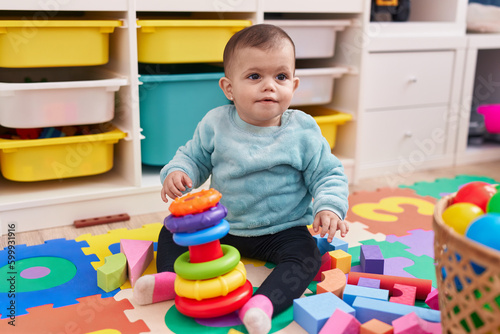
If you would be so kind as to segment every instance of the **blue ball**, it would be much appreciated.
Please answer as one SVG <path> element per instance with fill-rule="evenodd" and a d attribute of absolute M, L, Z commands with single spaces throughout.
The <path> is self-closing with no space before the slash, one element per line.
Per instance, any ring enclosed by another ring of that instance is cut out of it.
<path fill-rule="evenodd" d="M 479 217 L 470 224 L 466 231 L 465 236 L 477 242 L 494 249 L 500 252 L 500 214 L 493 213 L 489 213 Z"/>

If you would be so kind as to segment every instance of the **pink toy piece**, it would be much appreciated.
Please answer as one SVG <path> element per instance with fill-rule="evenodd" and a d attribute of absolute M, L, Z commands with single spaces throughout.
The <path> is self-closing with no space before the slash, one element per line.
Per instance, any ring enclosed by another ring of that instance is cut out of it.
<path fill-rule="evenodd" d="M 239 315 L 240 319 L 243 319 L 247 311 L 252 308 L 256 307 L 261 309 L 270 317 L 268 318 L 272 318 L 273 310 L 272 302 L 269 299 L 269 298 L 263 295 L 257 294 L 250 298 L 241 309 L 240 308 Z"/>
<path fill-rule="evenodd" d="M 376 279 L 361 277 L 360 277 L 357 285 L 360 286 L 378 289 L 380 289 L 380 280 Z"/>
<path fill-rule="evenodd" d="M 392 321 L 392 324 L 394 328 L 394 334 L 441 334 L 442 330 L 441 323 L 437 322 L 431 322 L 424 320 L 417 316 L 416 312 L 411 312 L 406 315 Z"/>
<path fill-rule="evenodd" d="M 435 310 L 439 310 L 438 290 L 439 289 L 435 289 L 430 292 L 425 300 L 425 302 L 431 309 Z"/>
<path fill-rule="evenodd" d="M 381 252 L 379 245 L 361 245 L 360 261 L 362 269 L 365 273 L 384 274 L 384 259 Z"/>
<path fill-rule="evenodd" d="M 359 334 L 361 324 L 353 315 L 349 314 L 338 308 L 337 308 L 322 328 L 319 334 Z"/>
<path fill-rule="evenodd" d="M 216 206 L 209 209 L 201 213 L 195 214 L 191 214 L 183 216 L 175 216 L 171 215 L 167 216 L 164 220 L 164 225 L 170 232 L 175 233 L 192 233 L 197 231 L 203 229 L 217 225 L 227 214 L 227 210 L 222 204 L 218 203 Z"/>
<path fill-rule="evenodd" d="M 143 240 L 139 240 L 122 239 L 120 242 L 120 252 L 126 255 L 127 260 L 128 268 L 128 275 L 132 288 L 137 280 L 144 272 L 152 261 L 154 257 L 154 250 L 152 241 Z"/>
<path fill-rule="evenodd" d="M 329 253 L 324 253 L 321 260 L 321 265 L 319 270 L 315 277 L 314 277 L 313 281 L 318 281 L 318 282 L 322 280 L 322 273 L 331 269 L 331 257 Z"/>
<path fill-rule="evenodd" d="M 412 306 L 415 305 L 416 289 L 418 289 L 414 286 L 412 286 L 401 284 L 394 284 L 392 295 L 388 301 Z"/>

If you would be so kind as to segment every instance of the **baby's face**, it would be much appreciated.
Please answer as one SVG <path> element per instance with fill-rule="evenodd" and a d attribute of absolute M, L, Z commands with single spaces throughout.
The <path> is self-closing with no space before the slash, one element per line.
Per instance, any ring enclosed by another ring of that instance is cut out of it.
<path fill-rule="evenodd" d="M 230 86 L 226 95 L 233 100 L 237 111 L 241 119 L 250 124 L 263 127 L 280 125 L 281 115 L 289 108 L 294 91 L 298 87 L 299 79 L 294 77 L 295 63 L 293 48 L 291 44 L 283 41 L 283 45 L 279 45 L 269 51 L 251 47 L 244 48 L 236 51 L 228 74 Z"/>

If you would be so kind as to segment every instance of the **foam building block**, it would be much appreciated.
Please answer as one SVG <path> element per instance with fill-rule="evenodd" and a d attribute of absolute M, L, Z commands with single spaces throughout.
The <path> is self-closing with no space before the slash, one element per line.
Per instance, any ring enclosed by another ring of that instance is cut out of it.
<path fill-rule="evenodd" d="M 386 323 L 391 324 L 396 319 L 409 313 L 414 312 L 422 319 L 433 322 L 441 322 L 441 315 L 440 311 L 433 310 L 426 308 L 394 303 L 387 301 L 363 297 L 356 297 L 352 305 L 352 306 L 356 311 L 356 318 L 362 323 L 370 320 L 374 318 Z"/>
<path fill-rule="evenodd" d="M 358 286 L 362 286 L 370 288 L 379 289 L 380 289 L 380 280 L 376 279 L 367 278 L 363 277 L 360 277 L 357 284 Z"/>
<path fill-rule="evenodd" d="M 152 241 L 142 240 L 120 239 L 120 252 L 125 254 L 127 259 L 128 267 L 128 276 L 132 287 L 134 286 L 136 281 L 144 272 L 147 268 L 154 257 L 154 250 Z"/>
<path fill-rule="evenodd" d="M 360 261 L 361 267 L 363 272 L 368 273 L 380 274 L 384 274 L 384 259 L 379 246 L 377 245 L 362 245 L 360 248 Z"/>
<path fill-rule="evenodd" d="M 345 250 L 343 251 L 348 252 L 348 243 L 345 241 L 341 239 L 337 238 L 333 238 L 332 242 L 329 243 L 327 239 L 328 235 L 327 233 L 322 239 L 318 233 L 317 235 L 313 235 L 313 236 L 316 240 L 319 249 L 322 255 L 328 252 L 340 249 Z"/>
<path fill-rule="evenodd" d="M 395 334 L 441 334 L 442 330 L 441 323 L 432 322 L 426 321 L 418 317 L 415 312 L 412 312 L 395 320 L 391 323 L 393 325 Z"/>
<path fill-rule="evenodd" d="M 102 289 L 107 292 L 109 292 L 118 288 L 126 282 L 127 278 L 127 261 L 125 255 L 122 253 L 118 253 L 113 255 L 112 255 L 105 258 L 105 264 L 97 269 L 97 285 Z"/>
<path fill-rule="evenodd" d="M 394 332 L 393 326 L 392 326 L 381 321 L 376 319 L 372 319 L 367 322 L 363 323 L 360 327 L 360 334 L 393 334 Z"/>
<path fill-rule="evenodd" d="M 324 253 L 321 260 L 321 265 L 319 270 L 318 271 L 318 272 L 314 278 L 313 281 L 321 281 L 322 279 L 322 274 L 323 272 L 331 269 L 331 258 L 329 254 L 328 253 Z"/>
<path fill-rule="evenodd" d="M 357 285 L 353 285 L 347 284 L 344 289 L 343 295 L 343 299 L 347 304 L 352 305 L 356 297 L 364 297 L 382 300 L 387 301 L 389 298 L 389 291 L 382 289 L 375 289 L 361 286 Z"/>
<path fill-rule="evenodd" d="M 359 278 L 363 277 L 368 278 L 376 279 L 380 280 L 380 288 L 383 289 L 389 290 L 390 295 L 392 295 L 394 284 L 402 284 L 416 287 L 416 298 L 421 300 L 425 300 L 432 289 L 432 280 L 407 277 L 396 276 L 375 274 L 358 272 L 353 272 L 351 271 L 348 275 L 348 284 L 357 285 Z"/>
<path fill-rule="evenodd" d="M 342 249 L 337 249 L 339 250 L 330 251 L 329 254 L 331 258 L 331 269 L 337 268 L 341 270 L 346 274 L 350 273 L 352 260 L 352 255 L 348 253 Z"/>
<path fill-rule="evenodd" d="M 409 305 L 415 305 L 416 288 L 415 286 L 411 286 L 400 284 L 395 284 L 393 289 L 393 293 L 389 300 L 391 302 Z"/>
<path fill-rule="evenodd" d="M 359 334 L 360 328 L 360 322 L 352 315 L 345 312 L 340 309 L 336 309 L 331 317 L 327 321 L 318 334 Z"/>
<path fill-rule="evenodd" d="M 438 289 L 433 289 L 428 295 L 425 300 L 425 302 L 430 308 L 435 310 L 439 310 L 438 291 Z"/>
<path fill-rule="evenodd" d="M 317 294 L 323 293 L 330 292 L 336 295 L 337 297 L 342 298 L 345 286 L 346 286 L 346 277 L 342 270 L 335 268 L 336 269 L 331 269 L 322 273 L 322 281 L 317 284 Z"/>
<path fill-rule="evenodd" d="M 317 334 L 325 324 L 330 317 L 332 316 L 336 309 L 340 309 L 345 312 L 353 316 L 356 316 L 355 309 L 346 303 L 341 299 L 332 293 L 327 292 L 320 294 L 314 295 L 303 298 L 295 299 L 293 303 L 293 318 L 300 326 L 310 334 Z"/>

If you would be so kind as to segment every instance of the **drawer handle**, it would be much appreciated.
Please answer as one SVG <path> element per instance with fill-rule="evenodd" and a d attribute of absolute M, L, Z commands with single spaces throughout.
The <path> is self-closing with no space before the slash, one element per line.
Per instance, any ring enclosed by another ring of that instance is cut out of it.
<path fill-rule="evenodd" d="M 406 131 L 404 134 L 405 137 L 407 138 L 411 138 L 413 135 L 412 131 Z"/>
<path fill-rule="evenodd" d="M 409 83 L 416 83 L 418 81 L 416 76 L 410 76 L 409 81 Z"/>

